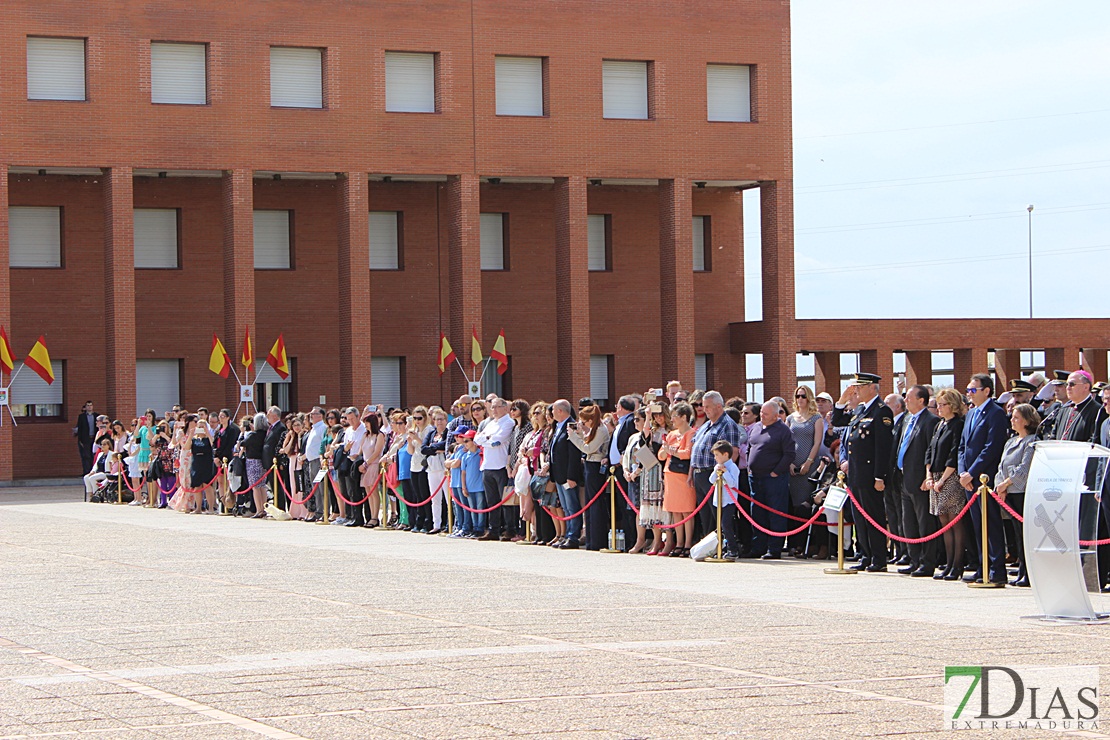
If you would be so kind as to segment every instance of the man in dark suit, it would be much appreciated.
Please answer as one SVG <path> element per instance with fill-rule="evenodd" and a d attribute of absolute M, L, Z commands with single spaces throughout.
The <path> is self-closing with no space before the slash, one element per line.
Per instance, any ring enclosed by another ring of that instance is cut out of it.
<path fill-rule="evenodd" d="M 1010 428 L 1005 410 L 993 400 L 993 381 L 989 374 L 974 374 L 966 388 L 972 408 L 967 415 L 959 446 L 959 480 L 969 499 L 980 486 L 980 476 L 986 474 L 990 483 L 995 478 Z M 1000 506 L 993 497 L 987 496 L 988 563 L 979 563 L 980 572 L 967 575 L 963 580 L 970 582 L 982 579 L 982 567 L 988 567 L 988 577 L 993 582 L 1005 584 L 1007 580 L 1004 537 Z M 975 533 L 979 535 L 982 526 L 980 503 L 970 508 Z M 979 543 L 972 551 L 982 550 Z"/>
<path fill-rule="evenodd" d="M 549 458 L 549 479 L 555 483 L 564 516 L 573 517 L 566 522 L 566 536 L 563 541 L 554 545 L 561 549 L 578 549 L 582 528 L 582 518 L 578 514 L 580 508 L 578 486 L 582 483 L 584 476 L 581 452 L 569 441 L 567 425 L 571 421 L 573 408 L 567 399 L 560 399 L 553 404 L 552 413 L 556 426 L 551 442 Z"/>
<path fill-rule="evenodd" d="M 86 401 L 77 419 L 74 429 L 74 435 L 76 437 L 84 475 L 91 471 L 93 463 L 93 444 L 96 431 L 96 417 L 92 401 Z"/>
<path fill-rule="evenodd" d="M 628 493 L 628 482 L 624 480 L 622 463 L 623 455 L 632 436 L 636 431 L 634 421 L 634 413 L 638 405 L 637 398 L 627 395 L 619 399 L 616 407 L 617 425 L 611 438 L 609 452 L 609 463 L 616 481 Z M 630 509 L 618 489 L 615 496 L 616 520 L 623 530 L 626 550 L 635 541 L 637 533 L 635 512 Z"/>
<path fill-rule="evenodd" d="M 1100 401 L 1092 394 L 1093 380 L 1086 371 L 1080 370 L 1069 374 L 1065 387 L 1068 400 L 1060 407 L 1049 439 L 1098 443 L 1101 423 L 1106 417 Z"/>
<path fill-rule="evenodd" d="M 891 451 L 893 428 L 893 413 L 879 398 L 878 387 L 880 376 L 867 373 L 857 373 L 852 383 L 846 388 L 834 410 L 832 422 L 834 426 L 846 426 L 848 474 L 848 485 L 865 512 L 881 526 L 886 527 L 884 492 L 890 481 Z M 887 568 L 887 537 L 860 514 L 855 520 L 863 558 L 851 569 L 872 572 L 885 572 Z"/>
<path fill-rule="evenodd" d="M 272 465 L 277 456 L 282 444 L 287 428 L 281 420 L 281 410 L 276 406 L 272 406 L 267 411 L 267 419 L 270 425 L 266 434 L 263 445 L 263 465 L 272 484 Z M 278 483 L 274 491 L 274 504 L 280 509 L 286 509 L 285 497 L 281 489 L 282 484 Z M 279 469 L 279 477 L 283 473 Z"/>
<path fill-rule="evenodd" d="M 921 538 L 933 534 L 937 528 L 936 518 L 929 513 L 929 491 L 924 486 L 926 452 L 940 418 L 926 411 L 931 392 L 925 386 L 916 385 L 910 388 L 905 399 L 906 411 L 902 418 L 894 449 L 895 480 L 902 500 L 903 536 L 910 538 Z M 898 572 L 916 577 L 931 577 L 936 569 L 937 559 L 936 540 L 924 543 L 908 544 L 910 564 Z"/>

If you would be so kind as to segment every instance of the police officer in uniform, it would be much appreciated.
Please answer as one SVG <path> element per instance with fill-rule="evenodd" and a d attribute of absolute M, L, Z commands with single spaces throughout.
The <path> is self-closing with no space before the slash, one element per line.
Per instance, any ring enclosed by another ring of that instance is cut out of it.
<path fill-rule="evenodd" d="M 1064 404 L 1067 400 L 1066 388 L 1069 372 L 1065 370 L 1053 370 L 1054 378 L 1049 383 L 1055 394 L 1053 399 L 1046 402 L 1041 411 L 1043 419 L 1037 430 L 1037 439 L 1046 440 L 1055 439 L 1055 425 Z"/>
<path fill-rule="evenodd" d="M 848 485 L 866 513 L 882 526 L 886 527 L 884 491 L 891 482 L 891 472 L 893 433 L 893 413 L 879 398 L 879 375 L 858 372 L 834 408 L 832 420 L 833 426 L 847 426 Z M 861 515 L 856 520 L 858 539 L 863 557 L 852 569 L 870 572 L 885 572 L 887 568 L 887 537 Z"/>

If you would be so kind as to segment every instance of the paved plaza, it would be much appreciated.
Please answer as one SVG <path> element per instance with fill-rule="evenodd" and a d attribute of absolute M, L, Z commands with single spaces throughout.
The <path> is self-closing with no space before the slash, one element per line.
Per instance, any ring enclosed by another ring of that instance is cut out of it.
<path fill-rule="evenodd" d="M 0 737 L 190 738 L 480 738 L 513 736 L 573 738 L 832 738 L 941 736 L 944 665 L 1102 664 L 1110 644 L 1110 627 L 1055 626 L 1019 619 L 1036 611 L 1031 590 L 977 591 L 958 584 L 886 574 L 835 576 L 822 574 L 827 563 L 791 560 L 721 564 L 456 540 L 394 532 L 239 519 L 83 503 L 78 487 L 0 491 Z M 1095 606 L 1110 610 L 1110 598 L 1098 595 Z"/>

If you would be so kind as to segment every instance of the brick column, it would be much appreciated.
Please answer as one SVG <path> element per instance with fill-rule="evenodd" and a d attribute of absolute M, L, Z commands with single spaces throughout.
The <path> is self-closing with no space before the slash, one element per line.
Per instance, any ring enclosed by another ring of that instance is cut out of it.
<path fill-rule="evenodd" d="M 10 338 L 12 334 L 12 328 L 10 306 L 10 280 L 8 224 L 8 165 L 0 162 L 0 325 L 4 326 Z M 0 481 L 10 481 L 13 477 L 13 443 L 12 436 L 13 426 L 9 415 L 0 429 Z M 0 384 L 7 384 L 10 378 L 5 376 Z M 0 409 L 7 416 L 8 410 Z"/>
<path fill-rule="evenodd" d="M 1071 347 L 1061 347 L 1045 348 L 1046 377 L 1051 380 L 1053 371 L 1058 369 L 1068 371 L 1069 373 L 1079 368 L 1079 348 L 1073 346 Z"/>
<path fill-rule="evenodd" d="M 862 350 L 859 354 L 859 362 L 860 372 L 877 374 L 882 378 L 879 384 L 880 394 L 885 396 L 895 391 L 893 363 L 893 349 L 881 347 L 873 350 Z"/>
<path fill-rule="evenodd" d="M 269 349 L 259 347 L 255 317 L 255 290 L 253 224 L 253 174 L 250 169 L 242 168 L 223 172 L 222 191 L 224 229 L 223 254 L 224 304 L 224 341 L 241 377 L 243 369 L 239 361 L 242 355 L 244 330 L 248 325 L 252 331 L 252 344 L 257 364 Z M 239 402 L 239 391 L 235 383 L 228 383 L 226 401 L 228 407 L 235 408 Z"/>
<path fill-rule="evenodd" d="M 103 188 L 104 204 L 105 356 L 106 413 L 120 419 L 135 415 L 136 399 L 136 342 L 133 175 L 131 167 L 113 167 L 104 171 Z"/>
<path fill-rule="evenodd" d="M 762 310 L 768 350 L 764 354 L 764 379 L 767 398 L 774 395 L 787 395 L 796 386 L 796 355 L 800 347 L 795 332 L 793 219 L 792 202 L 792 180 L 760 182 L 762 266 Z"/>
<path fill-rule="evenodd" d="M 906 380 L 908 388 L 914 385 L 932 385 L 932 352 L 927 351 L 909 351 L 905 352 L 906 360 Z"/>
<path fill-rule="evenodd" d="M 589 290 L 587 225 L 588 221 L 587 186 L 585 177 L 576 176 L 555 179 L 556 257 L 555 283 L 556 287 L 557 362 L 558 396 L 574 401 L 579 398 L 590 396 L 590 308 L 588 300 L 582 300 Z"/>
<path fill-rule="evenodd" d="M 840 387 L 840 352 L 814 352 L 815 382 L 817 392 L 827 392 L 835 398 L 839 399 Z"/>
<path fill-rule="evenodd" d="M 369 261 L 369 196 L 367 174 L 359 172 L 348 172 L 338 179 L 338 241 L 339 371 L 340 403 L 360 406 L 375 400 L 371 398 L 371 317 Z"/>
<path fill-rule="evenodd" d="M 1083 355 L 1083 368 L 1089 371 L 1092 375 L 1096 382 L 1101 381 L 1106 381 L 1108 373 L 1107 352 L 1106 348 L 1098 349 L 1089 349 L 1082 349 Z"/>
<path fill-rule="evenodd" d="M 659 181 L 659 221 L 661 371 L 661 380 L 677 379 L 687 388 L 694 388 L 694 342 L 692 216 L 692 193 L 690 179 L 677 178 Z"/>
<path fill-rule="evenodd" d="M 987 350 L 984 346 L 974 348 L 958 348 L 953 351 L 954 385 L 955 389 L 964 389 L 974 373 L 987 373 Z"/>
<path fill-rule="evenodd" d="M 476 327 L 482 337 L 482 295 L 480 241 L 480 196 L 479 179 L 476 174 L 463 174 L 450 177 L 446 188 L 448 207 L 449 251 L 449 340 L 463 366 L 470 370 L 471 330 Z M 454 396 L 466 391 L 466 382 L 459 378 Z M 483 351 L 490 351 L 487 345 Z"/>
<path fill-rule="evenodd" d="M 1010 381 L 1021 378 L 1020 349 L 995 349 L 995 374 L 996 382 L 999 392 L 1010 389 Z"/>

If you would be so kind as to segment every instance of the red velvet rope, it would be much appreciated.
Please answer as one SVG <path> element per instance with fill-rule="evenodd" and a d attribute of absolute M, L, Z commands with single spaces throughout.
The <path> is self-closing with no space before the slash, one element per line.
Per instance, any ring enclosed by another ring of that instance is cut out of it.
<path fill-rule="evenodd" d="M 857 501 L 850 489 L 845 488 L 847 495 L 851 498 L 857 511 L 873 526 L 889 538 L 895 541 L 911 544 L 920 544 L 937 538 L 957 524 L 962 517 L 968 512 L 978 496 L 977 490 L 956 517 L 947 524 L 929 536 L 918 538 L 906 538 L 893 534 L 877 523 Z"/>
<path fill-rule="evenodd" d="M 463 509 L 472 513 L 488 513 L 502 506 L 516 494 L 514 489 L 499 502 L 493 506 L 485 509 L 474 509 L 464 504 L 455 497 L 453 493 L 450 494 L 452 499 Z"/>
<path fill-rule="evenodd" d="M 1005 502 L 1004 498 L 999 495 L 997 491 L 991 490 L 991 495 L 995 498 L 1002 508 L 1006 510 L 1013 518 L 1020 522 L 1024 523 L 1024 519 L 1022 515 L 1016 511 Z M 1102 546 L 1110 544 L 1110 538 L 1100 540 L 1080 540 L 1079 545 L 1086 547 L 1091 547 Z"/>
<path fill-rule="evenodd" d="M 608 480 L 601 487 L 591 500 L 586 503 L 578 512 L 573 515 L 564 517 L 553 514 L 547 507 L 542 507 L 549 515 L 553 520 L 560 521 L 568 521 L 581 515 L 594 504 L 605 490 L 608 484 Z M 578 489 L 574 489 L 576 495 Z"/>
<path fill-rule="evenodd" d="M 364 498 L 356 502 L 351 501 L 345 498 L 342 494 L 338 479 L 329 473 L 328 476 L 331 480 L 333 485 L 333 491 L 338 498 L 349 506 L 359 506 L 368 501 L 371 494 L 368 492 Z M 369 488 L 372 490 L 376 488 L 381 478 L 381 471 L 379 470 L 378 476 Z"/>

